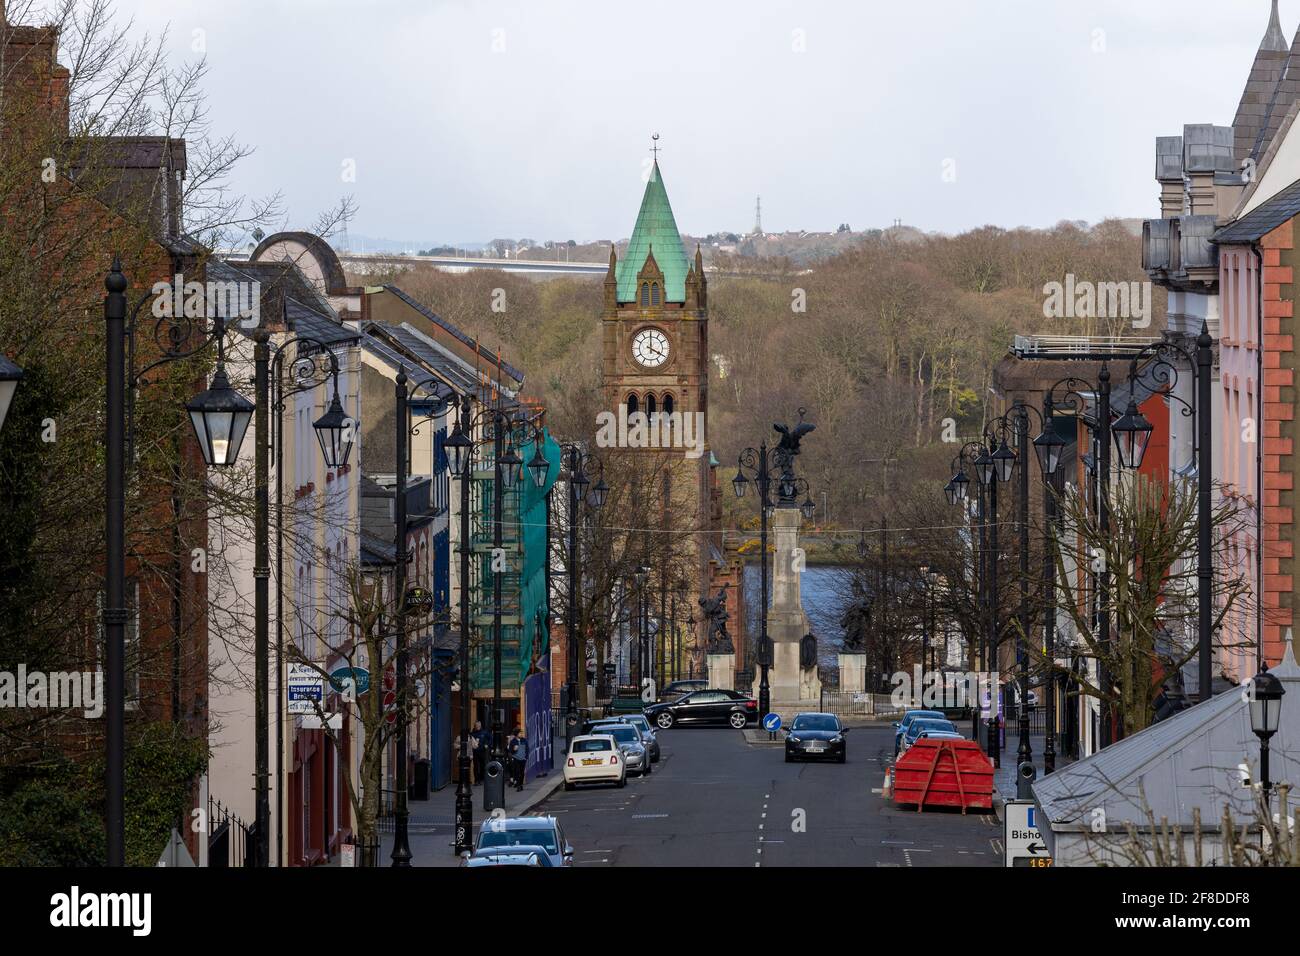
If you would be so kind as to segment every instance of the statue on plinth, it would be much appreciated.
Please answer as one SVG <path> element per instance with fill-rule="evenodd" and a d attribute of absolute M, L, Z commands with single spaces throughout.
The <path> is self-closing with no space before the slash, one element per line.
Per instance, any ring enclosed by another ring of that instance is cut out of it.
<path fill-rule="evenodd" d="M 706 651 L 710 654 L 734 654 L 734 646 L 726 628 L 726 623 L 729 619 L 729 614 L 725 607 L 727 586 L 725 584 L 714 598 L 703 597 L 698 600 L 704 614 L 707 627 L 706 635 Z"/>
<path fill-rule="evenodd" d="M 872 626 L 873 604 L 860 581 L 855 579 L 852 584 L 853 599 L 841 617 L 840 626 L 843 630 L 842 652 L 847 653 L 864 653 Z"/>

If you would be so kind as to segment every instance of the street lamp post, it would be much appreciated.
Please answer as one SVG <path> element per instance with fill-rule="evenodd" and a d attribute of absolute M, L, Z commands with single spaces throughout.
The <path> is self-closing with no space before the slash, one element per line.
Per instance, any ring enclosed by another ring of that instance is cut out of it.
<path fill-rule="evenodd" d="M 1044 481 L 1044 557 L 1042 575 L 1044 598 L 1044 643 L 1049 679 L 1045 689 L 1046 719 L 1044 753 L 1044 775 L 1054 772 L 1056 755 L 1055 727 L 1056 723 L 1057 685 L 1055 658 L 1055 544 L 1057 487 L 1059 483 L 1061 455 L 1066 443 L 1056 431 L 1054 416 L 1054 401 L 1050 392 L 1045 396 L 1042 410 L 1043 430 L 1033 443 Z"/>
<path fill-rule="evenodd" d="M 977 616 L 984 603 L 987 552 L 986 541 L 985 496 L 984 484 L 977 473 L 976 489 L 977 493 L 975 513 L 978 541 L 972 539 L 973 560 L 972 572 L 975 578 L 976 608 Z M 954 475 L 945 488 L 945 495 L 949 504 L 966 507 L 971 481 L 965 470 L 968 463 L 972 465 L 984 454 L 983 446 L 975 442 L 966 442 L 953 459 Z M 972 709 L 972 739 L 978 739 L 979 726 L 983 702 L 981 695 L 986 680 L 982 680 L 975 690 L 977 699 Z M 983 629 L 979 628 L 978 666 L 982 673 L 987 673 Z M 975 668 L 977 650 L 973 638 L 970 647 L 970 666 Z"/>
<path fill-rule="evenodd" d="M 398 714 L 395 748 L 397 753 L 394 845 L 391 856 L 393 867 L 410 867 L 412 856 L 409 841 L 408 772 L 408 740 L 409 718 L 407 709 L 408 647 L 406 624 L 406 594 L 407 566 L 410 560 L 407 538 L 408 517 L 406 499 L 406 479 L 409 466 L 410 439 L 413 426 L 409 419 L 409 396 L 420 389 L 427 390 L 437 407 L 448 408 L 452 397 L 451 388 L 431 375 L 409 386 L 405 368 L 399 368 L 395 381 L 395 418 L 394 579 L 392 597 L 395 602 L 396 676 L 396 691 Z"/>
<path fill-rule="evenodd" d="M 988 530 L 988 545 L 986 585 L 986 670 L 991 673 L 997 665 L 999 623 L 998 619 L 999 591 L 998 587 L 999 529 L 997 488 L 1001 470 L 995 461 L 993 439 L 985 432 L 986 444 L 975 463 L 978 479 L 988 495 L 989 515 L 986 522 Z M 987 751 L 995 766 L 1000 768 L 1000 722 L 995 700 L 987 726 Z"/>
<path fill-rule="evenodd" d="M 593 457 L 584 454 L 575 443 L 568 447 L 569 459 L 568 565 L 566 630 L 567 634 L 566 675 L 566 752 L 571 746 L 573 737 L 577 734 L 578 718 L 579 659 L 584 656 L 585 642 L 579 637 L 578 590 L 580 579 L 579 546 L 577 530 L 580 505 L 587 501 L 587 491 L 590 481 L 585 468 Z M 603 507 L 609 490 L 604 480 L 602 465 L 600 478 L 591 494 L 591 505 L 597 508 Z"/>
<path fill-rule="evenodd" d="M 470 647 L 471 636 L 469 591 L 471 546 L 470 535 L 470 483 L 472 475 L 473 442 L 469 436 L 471 400 L 469 395 L 463 395 L 454 430 L 444 444 L 451 470 L 459 481 L 460 514 L 459 522 L 460 684 L 461 697 L 460 731 L 455 808 L 455 853 L 459 856 L 473 851 L 472 827 L 473 819 L 472 786 L 470 780 L 472 772 L 469 739 L 471 731 L 472 689 Z"/>
<path fill-rule="evenodd" d="M 106 703 L 106 791 L 107 865 L 111 867 L 125 866 L 124 807 L 124 634 L 128 613 L 125 600 L 124 466 L 125 424 L 124 366 L 125 358 L 127 280 L 122 273 L 119 260 L 115 257 L 105 283 L 107 294 L 105 298 L 107 393 L 105 442 L 106 462 L 106 538 L 105 597 L 103 615 L 105 639 Z"/>
<path fill-rule="evenodd" d="M 1265 668 L 1251 680 L 1248 696 L 1251 726 L 1260 743 L 1260 773 L 1262 794 L 1266 817 L 1271 816 L 1271 784 L 1269 768 L 1269 740 L 1276 732 L 1280 723 L 1281 701 L 1285 691 L 1280 680 Z M 1290 821 L 1283 821 L 1284 827 Z"/>

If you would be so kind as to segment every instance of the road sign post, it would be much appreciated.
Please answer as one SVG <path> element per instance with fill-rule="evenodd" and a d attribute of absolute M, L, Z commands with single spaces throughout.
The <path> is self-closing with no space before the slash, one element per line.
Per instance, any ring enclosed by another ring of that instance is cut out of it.
<path fill-rule="evenodd" d="M 1015 800 L 1004 803 L 1004 837 L 1005 867 L 1052 867 L 1053 861 L 1037 825 L 1037 808 L 1032 800 Z"/>
<path fill-rule="evenodd" d="M 776 732 L 780 730 L 781 726 L 781 719 L 778 713 L 769 713 L 763 717 L 763 726 L 769 733 L 769 739 L 774 741 Z"/>

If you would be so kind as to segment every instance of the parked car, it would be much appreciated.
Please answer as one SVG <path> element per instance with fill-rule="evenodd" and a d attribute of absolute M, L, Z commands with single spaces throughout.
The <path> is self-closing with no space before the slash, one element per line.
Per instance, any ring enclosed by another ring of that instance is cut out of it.
<path fill-rule="evenodd" d="M 655 704 L 643 709 L 644 716 L 661 730 L 669 729 L 677 723 L 688 724 L 727 724 L 736 729 L 743 729 L 747 724 L 756 722 L 758 717 L 757 700 L 732 690 L 710 689 L 692 692 L 674 701 Z"/>
<path fill-rule="evenodd" d="M 900 757 L 923 733 L 931 735 L 937 732 L 945 732 L 961 736 L 954 725 L 950 721 L 940 718 L 919 718 L 912 721 L 905 732 L 900 749 Z"/>
<path fill-rule="evenodd" d="M 892 724 L 895 730 L 894 751 L 894 756 L 899 755 L 903 738 L 912 721 L 920 718 L 945 719 L 945 715 L 937 710 L 926 710 L 919 709 L 906 711 L 901 720 Z"/>
<path fill-rule="evenodd" d="M 462 858 L 460 866 L 474 868 L 500 866 L 517 866 L 554 867 L 550 856 L 544 847 L 538 846 L 519 845 L 516 846 L 484 848 Z"/>
<path fill-rule="evenodd" d="M 659 692 L 657 702 L 666 702 L 673 701 L 689 693 L 709 689 L 707 679 L 683 679 L 670 682 Z"/>
<path fill-rule="evenodd" d="M 623 756 L 627 772 L 644 776 L 652 773 L 652 763 L 648 745 L 635 725 L 621 720 L 601 724 L 592 730 L 594 734 L 608 735 L 613 737 Z"/>
<path fill-rule="evenodd" d="M 835 715 L 824 713 L 801 713 L 796 715 L 787 731 L 785 743 L 785 762 L 792 762 L 795 758 L 806 759 L 831 758 L 840 763 L 846 762 L 846 740 L 847 728 L 843 728 Z"/>
<path fill-rule="evenodd" d="M 527 816 L 508 818 L 488 818 L 482 822 L 475 850 L 503 848 L 542 848 L 547 855 L 551 866 L 571 866 L 574 852 L 573 847 L 569 844 L 557 819 L 552 816 Z"/>
<path fill-rule="evenodd" d="M 660 745 L 657 739 L 657 733 L 654 727 L 643 714 L 624 715 L 623 720 L 632 724 L 638 728 L 647 744 L 652 762 L 659 762 L 661 755 Z"/>
<path fill-rule="evenodd" d="M 652 763 L 658 762 L 661 757 L 661 751 L 656 732 L 644 715 L 638 713 L 615 717 L 599 718 L 587 721 L 582 730 L 584 734 L 600 733 L 599 728 L 609 724 L 626 723 L 631 724 L 637 727 L 649 752 Z"/>
<path fill-rule="evenodd" d="M 564 769 L 564 785 L 566 790 L 573 790 L 580 783 L 612 782 L 621 787 L 625 786 L 627 768 L 620 749 L 612 736 L 605 734 L 579 736 L 574 738 L 566 759 Z"/>

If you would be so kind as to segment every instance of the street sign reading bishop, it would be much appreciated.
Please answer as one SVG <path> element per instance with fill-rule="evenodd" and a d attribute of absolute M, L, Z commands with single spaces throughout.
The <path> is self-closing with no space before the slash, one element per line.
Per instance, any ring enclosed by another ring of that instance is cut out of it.
<path fill-rule="evenodd" d="M 1005 867 L 1044 867 L 1052 865 L 1052 860 L 1036 823 L 1036 807 L 1033 801 L 1007 801 L 1004 806 L 1004 837 Z"/>

